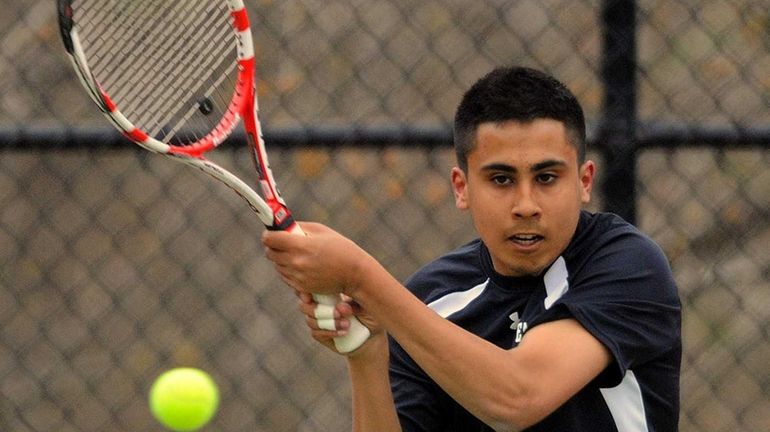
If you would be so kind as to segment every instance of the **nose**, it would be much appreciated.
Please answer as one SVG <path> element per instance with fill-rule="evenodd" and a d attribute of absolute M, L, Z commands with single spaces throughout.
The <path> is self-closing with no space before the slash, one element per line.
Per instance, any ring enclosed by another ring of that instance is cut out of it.
<path fill-rule="evenodd" d="M 542 210 L 537 201 L 533 195 L 533 191 L 528 186 L 521 186 L 517 194 L 512 210 L 512 215 L 517 219 L 522 219 L 539 218 L 541 214 Z"/>

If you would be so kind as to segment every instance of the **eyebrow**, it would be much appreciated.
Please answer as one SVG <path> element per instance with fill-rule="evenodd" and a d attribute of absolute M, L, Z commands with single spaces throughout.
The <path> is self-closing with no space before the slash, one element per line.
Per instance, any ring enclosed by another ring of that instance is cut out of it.
<path fill-rule="evenodd" d="M 547 169 L 563 167 L 567 165 L 565 161 L 558 159 L 549 159 L 530 165 L 529 172 L 539 172 Z M 502 163 L 491 163 L 482 167 L 481 166 L 482 171 L 498 171 L 512 173 L 518 173 L 519 169 L 510 165 Z"/>

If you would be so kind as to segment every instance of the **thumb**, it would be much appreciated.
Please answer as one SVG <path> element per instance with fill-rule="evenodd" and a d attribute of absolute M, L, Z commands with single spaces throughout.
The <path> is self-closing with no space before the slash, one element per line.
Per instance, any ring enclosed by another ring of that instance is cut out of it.
<path fill-rule="evenodd" d="M 264 229 L 261 236 L 261 241 L 264 246 L 270 249 L 277 250 L 285 250 L 291 247 L 291 242 L 293 238 L 297 237 L 285 231 L 273 230 Z"/>
<path fill-rule="evenodd" d="M 298 222 L 298 224 L 303 231 L 307 234 L 320 234 L 325 233 L 330 231 L 332 229 L 321 223 L 304 221 L 302 222 Z"/>

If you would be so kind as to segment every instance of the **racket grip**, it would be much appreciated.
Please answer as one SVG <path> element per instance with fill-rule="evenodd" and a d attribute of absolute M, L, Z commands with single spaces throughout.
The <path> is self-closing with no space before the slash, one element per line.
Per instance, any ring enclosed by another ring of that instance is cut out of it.
<path fill-rule="evenodd" d="M 350 324 L 347 335 L 334 338 L 335 346 L 338 352 L 345 354 L 352 352 L 361 346 L 370 336 L 370 330 L 364 325 L 353 315 L 350 319 Z M 339 302 L 339 297 L 326 294 L 313 294 L 313 298 L 318 304 L 333 307 Z"/>
<path fill-rule="evenodd" d="M 370 336 L 370 330 L 364 325 L 353 315 L 350 319 L 350 325 L 348 329 L 348 333 L 344 336 L 334 338 L 335 347 L 339 353 L 346 354 L 352 352 L 361 346 Z M 313 294 L 314 300 L 320 305 L 324 305 L 333 309 L 340 300 L 339 296 L 324 294 Z M 293 234 L 301 235 L 305 234 L 298 223 L 294 223 L 287 228 L 287 231 Z"/>

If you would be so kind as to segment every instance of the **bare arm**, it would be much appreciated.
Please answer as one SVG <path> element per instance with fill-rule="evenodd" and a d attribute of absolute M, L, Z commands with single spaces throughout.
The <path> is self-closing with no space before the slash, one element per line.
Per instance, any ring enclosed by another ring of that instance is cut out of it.
<path fill-rule="evenodd" d="M 389 360 L 387 336 L 380 333 L 372 336 L 370 340 L 356 352 L 348 357 L 348 367 L 352 389 L 353 432 L 385 432 L 401 430 L 391 392 L 388 370 Z"/>
<path fill-rule="evenodd" d="M 516 349 L 504 350 L 468 332 L 436 314 L 415 297 L 370 256 L 350 241 L 325 227 L 314 224 L 308 226 L 309 238 L 271 233 L 265 239 L 269 258 L 274 261 L 284 281 L 296 289 L 307 292 L 332 293 L 342 290 L 353 298 L 390 333 L 426 372 L 453 398 L 477 417 L 497 430 L 514 430 L 532 425 L 552 412 L 599 374 L 610 362 L 610 354 L 604 346 L 574 320 L 563 320 L 541 325 L 530 330 Z"/>
<path fill-rule="evenodd" d="M 354 311 L 349 303 L 339 303 L 335 308 L 335 321 L 336 331 L 332 331 L 321 329 L 315 316 L 317 304 L 309 293 L 296 292 L 300 302 L 300 310 L 305 316 L 313 338 L 335 352 L 333 338 L 345 334 L 347 327 L 346 317 L 352 316 L 356 311 L 358 318 L 371 330 L 371 336 L 363 346 L 346 356 L 352 392 L 352 415 L 354 432 L 396 432 L 401 430 L 392 395 L 389 377 L 389 351 L 387 334 L 383 330 L 381 326 L 363 311 L 359 310 Z"/>
<path fill-rule="evenodd" d="M 609 350 L 574 320 L 563 320 L 541 325 L 530 330 L 516 349 L 504 350 L 470 333 L 437 315 L 412 295 L 375 262 L 369 262 L 364 268 L 359 283 L 351 293 L 394 337 L 422 368 L 454 399 L 477 417 L 494 428 L 502 430 L 514 430 L 532 425 L 552 412 L 599 374 L 611 361 Z M 399 310 L 399 315 L 390 314 L 390 310 Z"/>

